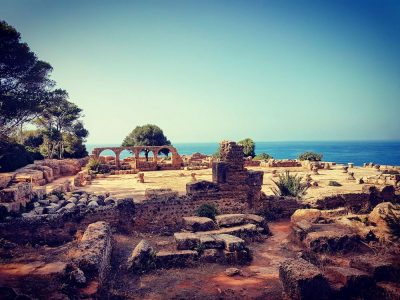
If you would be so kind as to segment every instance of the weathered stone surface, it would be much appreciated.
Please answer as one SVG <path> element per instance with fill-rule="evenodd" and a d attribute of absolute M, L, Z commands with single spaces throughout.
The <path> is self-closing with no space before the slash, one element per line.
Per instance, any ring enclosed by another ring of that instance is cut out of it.
<path fill-rule="evenodd" d="M 183 267 L 194 263 L 194 262 L 197 257 L 197 253 L 196 251 L 188 250 L 183 250 L 179 251 L 160 251 L 156 253 L 156 264 L 158 268 Z"/>
<path fill-rule="evenodd" d="M 400 281 L 400 261 L 395 257 L 388 257 L 372 255 L 362 255 L 355 257 L 350 260 L 350 266 L 366 272 L 372 275 L 376 281 Z"/>
<path fill-rule="evenodd" d="M 191 217 L 183 217 L 184 228 L 187 230 L 195 232 L 198 231 L 203 231 L 214 230 L 216 227 L 216 225 L 212 219 L 204 217 L 199 217 L 193 216 Z"/>
<path fill-rule="evenodd" d="M 329 299 L 331 292 L 330 287 L 327 281 L 323 276 L 320 270 L 315 266 L 303 259 L 288 259 L 281 264 L 279 268 L 279 275 L 283 285 L 285 293 L 292 299 Z"/>
<path fill-rule="evenodd" d="M 312 223 L 316 222 L 321 216 L 321 210 L 317 209 L 297 209 L 291 217 L 291 221 L 293 225 L 294 224 L 302 220 Z"/>
<path fill-rule="evenodd" d="M 215 238 L 215 236 L 211 235 L 202 235 L 204 236 L 200 236 L 200 247 L 207 249 L 217 249 L 224 248 L 225 246 L 224 242 L 220 239 Z"/>
<path fill-rule="evenodd" d="M 215 219 L 216 219 L 217 224 L 222 227 L 229 227 L 242 224 L 246 222 L 245 214 L 225 214 L 221 215 L 217 215 Z"/>
<path fill-rule="evenodd" d="M 154 250 L 146 240 L 141 240 L 133 250 L 130 256 L 129 256 L 127 266 L 129 270 L 145 271 L 149 268 L 154 267 L 151 265 L 155 263 Z"/>
<path fill-rule="evenodd" d="M 71 210 L 75 208 L 77 206 L 73 203 L 67 203 L 69 204 L 65 205 L 65 209 L 70 209 Z"/>
<path fill-rule="evenodd" d="M 146 199 L 150 200 L 153 199 L 167 200 L 172 199 L 178 197 L 178 192 L 171 189 L 159 188 L 161 189 L 146 189 L 145 191 L 145 195 Z"/>
<path fill-rule="evenodd" d="M 324 271 L 324 275 L 328 280 L 332 287 L 335 293 L 336 298 L 341 299 L 347 299 L 353 297 L 361 297 L 367 294 L 374 285 L 374 281 L 371 275 L 367 274 L 367 273 L 357 269 L 349 267 L 327 267 Z"/>
<path fill-rule="evenodd" d="M 200 237 L 197 235 L 193 233 L 188 233 L 180 232 L 178 233 L 174 233 L 174 237 L 177 245 L 177 249 L 180 250 L 191 250 L 196 248 L 200 241 Z"/>
<path fill-rule="evenodd" d="M 400 217 L 400 205 L 396 204 L 393 204 L 389 202 L 384 202 L 377 205 L 368 216 L 368 220 L 376 225 L 374 232 L 379 239 L 383 241 L 389 240 L 392 238 L 390 229 L 387 222 L 388 215 L 392 212 L 395 217 Z"/>
<path fill-rule="evenodd" d="M 237 268 L 227 268 L 224 273 L 228 276 L 230 277 L 234 276 L 241 275 L 241 270 Z"/>
<path fill-rule="evenodd" d="M 214 238 L 219 241 L 223 242 L 225 246 L 225 249 L 229 251 L 237 251 L 241 250 L 245 248 L 245 242 L 243 239 L 227 234 L 216 234 L 218 235 L 214 235 Z"/>
<path fill-rule="evenodd" d="M 45 299 L 42 297 L 47 294 L 46 298 L 51 299 L 55 288 L 56 288 L 60 281 L 64 279 L 67 273 L 67 263 L 60 261 L 56 261 L 48 263 L 41 261 L 33 261 L 35 262 L 23 263 L 8 263 L 0 264 L 0 286 L 6 286 L 15 288 L 17 291 L 18 289 L 32 291 L 33 295 L 37 293 L 42 295 L 41 299 Z M 2 299 L 3 294 L 0 294 L 0 298 Z"/>
<path fill-rule="evenodd" d="M 400 284 L 396 283 L 388 282 L 380 282 L 378 283 L 377 284 L 377 290 L 374 296 L 376 298 L 374 299 L 389 300 L 400 300 Z"/>
<path fill-rule="evenodd" d="M 233 235 L 241 237 L 250 237 L 256 235 L 260 232 L 258 227 L 254 224 L 244 224 L 246 225 L 242 225 L 231 227 L 227 227 L 215 230 L 213 230 L 205 232 L 199 232 L 199 234 L 213 234 L 211 235 L 220 234 L 226 234 Z"/>
<path fill-rule="evenodd" d="M 85 231 L 79 244 L 77 249 L 73 255 L 74 260 L 77 264 L 84 272 L 86 277 L 92 278 L 97 277 L 101 281 L 103 280 L 109 267 L 111 251 L 111 232 L 109 224 L 105 222 L 100 221 L 95 223 L 90 224 Z"/>
<path fill-rule="evenodd" d="M 317 231 L 308 233 L 303 242 L 310 250 L 318 252 L 324 252 L 347 251 L 354 251 L 358 249 L 360 245 L 360 235 L 346 231 L 341 229 L 337 226 L 336 230 Z"/>

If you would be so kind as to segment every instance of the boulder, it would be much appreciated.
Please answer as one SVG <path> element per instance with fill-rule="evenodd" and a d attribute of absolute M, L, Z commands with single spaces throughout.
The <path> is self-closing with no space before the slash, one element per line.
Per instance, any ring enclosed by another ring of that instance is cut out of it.
<path fill-rule="evenodd" d="M 212 219 L 204 217 L 199 217 L 193 216 L 191 217 L 183 217 L 184 228 L 187 230 L 195 232 L 198 231 L 203 231 L 214 230 L 216 227 L 216 225 Z"/>
<path fill-rule="evenodd" d="M 331 290 L 327 281 L 323 276 L 320 270 L 314 265 L 303 259 L 288 259 L 279 266 L 279 274 L 285 293 L 292 299 L 329 299 L 331 294 Z"/>
<path fill-rule="evenodd" d="M 91 201 L 88 203 L 88 207 L 95 208 L 99 206 L 99 204 L 95 201 Z"/>
<path fill-rule="evenodd" d="M 384 202 L 377 205 L 368 216 L 368 220 L 376 226 L 374 232 L 379 239 L 383 241 L 392 239 L 391 233 L 391 229 L 388 222 L 388 217 L 400 218 L 400 205 L 396 204 L 393 204 L 389 202 Z"/>
<path fill-rule="evenodd" d="M 142 239 L 133 250 L 131 254 L 128 259 L 128 270 L 132 270 L 136 272 L 142 272 L 146 271 L 155 267 L 155 253 L 153 249 L 147 241 Z"/>
<path fill-rule="evenodd" d="M 73 203 L 75 203 L 75 205 L 78 201 L 79 200 L 75 197 L 71 197 L 66 201 Z"/>
<path fill-rule="evenodd" d="M 226 273 L 224 274 L 230 277 L 234 276 L 241 275 L 241 270 L 237 268 L 227 268 L 224 273 Z"/>
<path fill-rule="evenodd" d="M 73 210 L 76 206 L 76 204 L 75 204 L 71 202 L 72 203 L 68 203 L 64 208 L 68 210 Z"/>
<path fill-rule="evenodd" d="M 300 221 L 304 220 L 308 222 L 313 223 L 317 222 L 318 220 L 321 216 L 321 210 L 317 209 L 297 209 L 291 217 L 291 223 L 294 224 Z"/>
<path fill-rule="evenodd" d="M 60 200 L 57 195 L 48 195 L 47 198 L 50 202 L 56 203 Z"/>
<path fill-rule="evenodd" d="M 115 199 L 111 197 L 108 197 L 104 199 L 105 206 L 106 205 L 111 205 L 115 204 L 116 200 Z"/>

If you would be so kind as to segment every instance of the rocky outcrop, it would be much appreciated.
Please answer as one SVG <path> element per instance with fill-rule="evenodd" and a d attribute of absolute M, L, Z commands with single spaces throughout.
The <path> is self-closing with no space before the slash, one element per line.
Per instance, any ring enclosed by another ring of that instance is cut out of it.
<path fill-rule="evenodd" d="M 392 240 L 392 232 L 390 226 L 390 218 L 396 219 L 400 221 L 400 205 L 396 204 L 393 204 L 389 202 L 384 202 L 377 205 L 368 216 L 368 220 L 376 226 L 374 230 L 375 235 L 382 241 Z"/>

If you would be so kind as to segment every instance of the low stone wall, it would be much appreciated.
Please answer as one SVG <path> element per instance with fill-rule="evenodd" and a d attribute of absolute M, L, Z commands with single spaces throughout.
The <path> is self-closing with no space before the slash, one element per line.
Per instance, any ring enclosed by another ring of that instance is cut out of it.
<path fill-rule="evenodd" d="M 298 209 L 302 208 L 303 206 L 296 198 L 290 197 L 268 196 L 264 196 L 260 207 L 258 207 L 256 212 L 264 216 L 268 220 L 274 220 L 288 218 Z"/>
<path fill-rule="evenodd" d="M 18 218 L 14 218 L 6 222 L 0 223 L 0 236 L 10 241 L 17 243 L 25 243 L 57 245 L 73 240 L 76 232 L 84 230 L 90 224 L 99 221 L 103 221 L 107 222 L 113 227 L 123 231 L 131 230 L 133 225 L 133 217 L 135 213 L 134 205 L 132 199 L 128 199 L 118 200 L 117 204 L 110 206 L 102 206 L 94 209 L 90 208 L 82 209 L 76 209 L 72 211 L 67 211 L 61 214 L 49 214 L 30 217 Z"/>
<path fill-rule="evenodd" d="M 135 205 L 134 229 L 138 231 L 151 232 L 169 232 L 178 231 L 183 227 L 182 218 L 186 216 L 194 215 L 198 207 L 203 204 L 214 204 L 220 213 L 241 213 L 250 211 L 249 210 L 246 202 L 238 203 L 236 198 L 229 197 L 224 198 L 222 193 L 213 198 L 209 197 L 200 197 L 194 198 L 190 196 L 183 196 L 170 199 L 155 199 L 146 201 Z"/>

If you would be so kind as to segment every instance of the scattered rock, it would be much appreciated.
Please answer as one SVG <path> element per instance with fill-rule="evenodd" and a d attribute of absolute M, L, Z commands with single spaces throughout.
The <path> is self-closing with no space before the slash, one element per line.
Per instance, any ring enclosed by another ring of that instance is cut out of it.
<path fill-rule="evenodd" d="M 228 268 L 225 270 L 225 274 L 230 277 L 238 275 L 241 275 L 241 270 L 237 268 Z"/>
<path fill-rule="evenodd" d="M 146 271 L 155 267 L 155 262 L 154 251 L 153 249 L 147 241 L 142 239 L 137 245 L 132 252 L 128 259 L 128 270 L 133 270 L 137 272 L 142 272 Z"/>
<path fill-rule="evenodd" d="M 90 207 L 95 208 L 99 206 L 99 204 L 95 201 L 91 201 L 88 203 L 88 207 Z"/>

